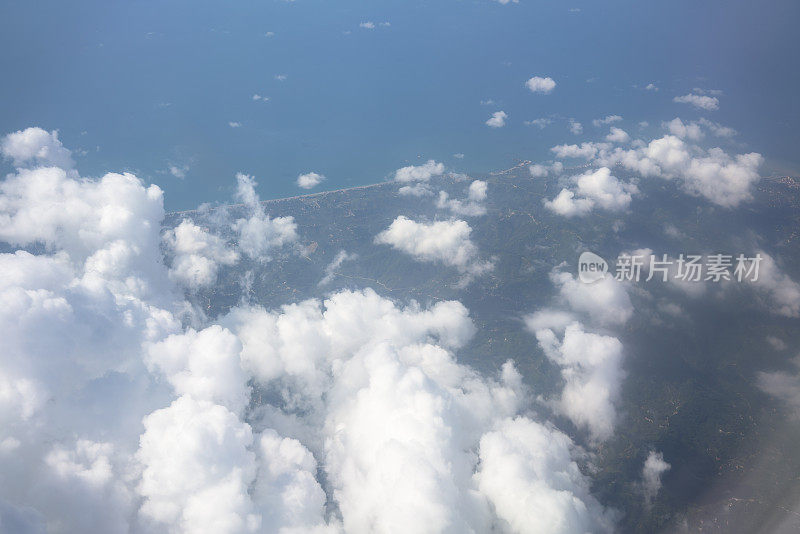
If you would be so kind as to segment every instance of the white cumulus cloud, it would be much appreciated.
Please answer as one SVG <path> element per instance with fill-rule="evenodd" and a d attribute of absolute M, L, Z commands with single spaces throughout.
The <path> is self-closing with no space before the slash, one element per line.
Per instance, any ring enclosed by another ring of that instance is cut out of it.
<path fill-rule="evenodd" d="M 663 453 L 654 451 L 650 451 L 643 466 L 642 473 L 642 487 L 646 503 L 648 506 L 657 495 L 661 488 L 662 483 L 661 478 L 663 474 L 670 469 L 671 465 L 664 460 Z"/>
<path fill-rule="evenodd" d="M 620 182 L 606 166 L 594 171 L 588 171 L 571 179 L 574 184 L 572 189 L 565 188 L 553 199 L 544 201 L 545 207 L 556 213 L 567 217 L 582 216 L 591 212 L 596 207 L 613 212 L 625 210 L 630 204 L 633 196 L 639 192 L 635 184 Z"/>
<path fill-rule="evenodd" d="M 219 267 L 225 265 L 233 265 L 239 260 L 239 254 L 227 245 L 223 239 L 194 224 L 186 218 L 176 228 L 167 230 L 164 235 L 164 241 L 172 254 L 173 258 L 169 274 L 175 281 L 189 288 L 197 288 L 211 285 L 216 282 Z"/>
<path fill-rule="evenodd" d="M 676 118 L 671 121 L 662 123 L 662 126 L 669 131 L 669 133 L 682 139 L 699 140 L 704 136 L 702 129 L 698 123 L 694 122 L 690 122 L 684 123 L 680 118 Z"/>
<path fill-rule="evenodd" d="M 456 215 L 473 216 L 478 216 L 486 214 L 486 208 L 483 202 L 486 198 L 487 185 L 485 181 L 479 180 L 474 180 L 467 189 L 467 198 L 464 200 L 450 198 L 447 192 L 440 191 L 437 203 L 438 209 L 446 209 Z"/>
<path fill-rule="evenodd" d="M 619 401 L 621 384 L 624 376 L 621 365 L 623 354 L 623 346 L 617 338 L 584 331 L 583 324 L 576 322 L 567 325 L 560 340 L 555 331 L 550 329 L 535 330 L 535 334 L 540 345 L 548 358 L 561 367 L 563 379 L 565 383 L 560 396 L 556 403 L 556 408 L 577 426 L 588 429 L 593 439 L 599 441 L 606 440 L 612 435 L 617 418 L 616 406 Z"/>
<path fill-rule="evenodd" d="M 674 97 L 673 101 L 677 103 L 684 103 L 689 104 L 697 108 L 711 111 L 719 109 L 719 102 L 718 98 L 711 96 L 695 94 L 696 93 L 690 93 L 688 94 Z"/>
<path fill-rule="evenodd" d="M 484 123 L 488 126 L 492 128 L 500 128 L 505 126 L 508 115 L 505 111 L 498 111 L 493 113 L 489 119 Z"/>
<path fill-rule="evenodd" d="M 567 417 L 578 427 L 587 430 L 593 442 L 600 443 L 612 435 L 617 422 L 620 391 L 625 374 L 622 367 L 624 352 L 622 344 L 616 337 L 592 332 L 575 315 L 582 315 L 589 324 L 599 325 L 605 329 L 623 326 L 633 316 L 633 307 L 624 286 L 609 276 L 590 284 L 580 282 L 570 274 L 556 269 L 549 276 L 559 293 L 558 300 L 562 309 L 543 309 L 525 317 L 526 326 L 535 336 L 546 356 L 560 367 L 564 385 L 558 398 L 550 401 L 554 408 Z"/>
<path fill-rule="evenodd" d="M 74 162 L 71 155 L 71 151 L 64 147 L 58 137 L 58 132 L 54 130 L 50 132 L 38 127 L 31 127 L 4 136 L 0 142 L 0 152 L 6 158 L 11 159 L 14 166 L 25 166 L 30 164 L 59 167 L 65 169 L 70 169 L 74 167 Z"/>
<path fill-rule="evenodd" d="M 444 165 L 433 160 L 428 160 L 425 164 L 416 166 L 408 166 L 398 169 L 395 173 L 394 180 L 401 183 L 416 182 L 427 182 L 433 177 L 440 176 L 444 173 L 445 169 Z"/>
<path fill-rule="evenodd" d="M 542 77 L 536 76 L 527 80 L 525 84 L 528 89 L 532 92 L 536 93 L 537 92 L 546 94 L 551 92 L 556 86 L 556 82 L 552 78 L 548 77 Z"/>
<path fill-rule="evenodd" d="M 579 145 L 575 144 L 565 144 L 552 147 L 551 150 L 558 159 L 573 158 L 593 159 L 600 151 L 610 148 L 610 144 L 588 142 L 584 142 Z"/>
<path fill-rule="evenodd" d="M 480 260 L 477 247 L 470 238 L 472 229 L 465 221 L 459 220 L 439 221 L 428 223 L 414 221 L 404 216 L 398 216 L 388 228 L 376 236 L 375 243 L 390 245 L 396 249 L 406 253 L 421 261 L 433 262 L 454 267 L 464 274 L 477 276 L 493 269 L 492 262 Z"/>
<path fill-rule="evenodd" d="M 645 177 L 656 176 L 679 181 L 686 192 L 695 196 L 701 196 L 720 206 L 732 208 L 752 198 L 751 190 L 759 178 L 758 170 L 764 158 L 757 153 L 731 155 L 719 148 L 705 149 L 688 143 L 676 135 L 669 134 L 648 143 L 636 141 L 632 148 L 614 147 L 610 143 L 587 142 L 577 145 L 558 145 L 550 148 L 557 158 L 581 158 L 598 165 L 610 168 L 618 164 Z M 682 122 L 673 122 L 666 127 L 689 138 L 697 131 Z"/>
<path fill-rule="evenodd" d="M 18 168 L 0 182 L 0 240 L 13 251 L 0 253 L 0 463 L 0 511 L 4 527 L 53 532 L 291 533 L 384 532 L 558 532 L 613 531 L 612 516 L 592 495 L 573 442 L 549 424 L 533 420 L 529 395 L 511 361 L 487 377 L 458 361 L 456 354 L 476 332 L 466 307 L 455 301 L 397 303 L 370 290 L 338 292 L 325 300 L 312 299 L 269 310 L 243 301 L 214 321 L 192 307 L 168 270 L 171 240 L 180 252 L 215 259 L 266 249 L 296 240 L 294 221 L 267 218 L 251 177 L 240 175 L 237 196 L 246 215 L 223 229 L 236 233 L 230 243 L 189 221 L 181 222 L 164 244 L 161 227 L 164 215 L 162 191 L 127 173 L 87 180 L 57 167 Z M 386 241 L 425 260 L 443 262 L 471 275 L 483 269 L 466 222 L 417 223 L 401 217 L 384 233 Z M 469 194 L 481 200 L 486 191 L 477 185 Z"/>
<path fill-rule="evenodd" d="M 238 233 L 238 249 L 251 258 L 263 258 L 266 253 L 272 249 L 297 241 L 296 225 L 292 216 L 284 217 L 270 218 L 266 213 L 255 190 L 257 184 L 251 176 L 240 173 L 237 176 L 237 191 L 236 196 L 250 211 L 250 217 L 237 219 L 233 224 L 233 229 Z"/>
<path fill-rule="evenodd" d="M 310 189 L 317 186 L 325 179 L 324 175 L 314 172 L 310 172 L 299 175 L 296 181 L 299 188 L 306 189 Z"/>
<path fill-rule="evenodd" d="M 606 141 L 616 143 L 626 143 L 631 139 L 628 133 L 621 129 L 616 127 L 611 127 L 609 134 L 605 137 Z"/>

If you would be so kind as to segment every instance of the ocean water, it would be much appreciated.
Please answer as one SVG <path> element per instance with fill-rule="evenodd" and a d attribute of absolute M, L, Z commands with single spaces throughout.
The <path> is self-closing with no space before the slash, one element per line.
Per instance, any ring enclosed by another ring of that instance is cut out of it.
<path fill-rule="evenodd" d="M 798 3 L 785 0 L 647 3 L 621 0 L 564 3 L 527 0 L 503 5 L 493 1 L 431 1 L 325 2 L 320 0 L 150 1 L 4 1 L 0 27 L 0 72 L 7 73 L 0 85 L 0 124 L 4 133 L 35 125 L 59 131 L 64 145 L 75 148 L 79 168 L 85 176 L 126 170 L 165 189 L 168 210 L 189 209 L 203 202 L 229 201 L 238 171 L 256 176 L 262 198 L 276 198 L 298 194 L 295 178 L 310 170 L 327 176 L 318 189 L 335 189 L 386 180 L 396 168 L 433 158 L 456 171 L 474 173 L 508 167 L 521 159 L 548 160 L 553 144 L 602 139 L 609 126 L 594 127 L 591 120 L 615 113 L 624 119 L 615 125 L 644 140 L 659 133 L 661 120 L 707 118 L 738 130 L 733 140 L 708 140 L 734 152 L 758 151 L 768 159 L 763 172 L 797 173 L 800 109 L 792 103 L 800 87 L 794 26 L 800 15 Z M 721 92 L 719 110 L 706 112 L 671 100 L 696 88 Z M 551 94 L 532 94 L 523 84 L 531 76 L 551 76 L 558 84 Z M 484 124 L 492 113 L 503 110 L 509 115 L 504 128 L 490 128 Z M 569 118 L 582 122 L 583 134 L 569 133 Z M 543 118 L 552 122 L 542 129 L 524 122 Z M 659 90 L 643 89 L 652 82 Z"/>

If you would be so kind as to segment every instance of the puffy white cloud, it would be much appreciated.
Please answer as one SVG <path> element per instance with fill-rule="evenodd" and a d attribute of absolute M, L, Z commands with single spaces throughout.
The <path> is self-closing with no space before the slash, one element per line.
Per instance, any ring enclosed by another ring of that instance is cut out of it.
<path fill-rule="evenodd" d="M 463 448 L 469 432 L 457 427 L 460 418 L 466 416 L 457 393 L 428 374 L 425 369 L 406 363 L 409 358 L 447 358 L 445 354 L 432 347 L 409 348 L 410 354 L 403 354 L 384 343 L 346 364 L 342 369 L 343 379 L 333 391 L 333 409 L 326 424 L 338 430 L 327 443 L 327 463 L 336 499 L 341 509 L 345 532 L 393 532 L 400 524 L 405 532 L 464 532 L 488 530 L 489 511 L 485 501 L 471 488 L 470 479 L 474 469 L 474 456 Z"/>
<path fill-rule="evenodd" d="M 239 254 L 234 250 L 228 247 L 226 242 L 221 238 L 192 223 L 187 219 L 173 229 L 167 230 L 164 235 L 164 240 L 173 257 L 169 274 L 172 279 L 188 288 L 198 288 L 211 285 L 216 282 L 220 265 L 233 265 L 239 260 Z"/>
<path fill-rule="evenodd" d="M 153 252 L 146 246 L 158 241 L 159 222 L 163 216 L 163 204 L 162 191 L 156 186 L 143 187 L 142 182 L 132 174 L 107 174 L 98 181 L 84 181 L 76 179 L 62 169 L 53 167 L 41 167 L 33 169 L 22 169 L 6 178 L 0 185 L 0 240 L 16 245 L 25 245 L 40 242 L 49 248 L 64 250 L 75 262 L 82 262 L 101 249 L 108 249 L 116 243 L 129 243 L 132 249 L 137 248 L 142 252 Z"/>
<path fill-rule="evenodd" d="M 623 183 L 612 176 L 608 168 L 604 167 L 592 172 L 588 172 L 576 177 L 577 192 L 580 196 L 591 199 L 601 208 L 612 211 L 618 211 L 627 207 L 631 200 L 631 195 L 638 192 L 636 185 Z"/>
<path fill-rule="evenodd" d="M 551 148 L 551 150 L 559 159 L 570 158 L 574 158 L 593 159 L 601 150 L 608 150 L 611 146 L 610 144 L 600 143 L 585 142 L 578 145 L 574 144 L 568 145 L 569 144 L 558 145 Z"/>
<path fill-rule="evenodd" d="M 448 349 L 462 346 L 475 331 L 464 307 L 456 302 L 441 302 L 426 311 L 413 304 L 403 309 L 369 291 L 339 293 L 324 302 L 310 301 L 271 312 L 256 308 L 235 310 L 227 319 L 243 343 L 243 359 L 261 384 L 281 383 L 279 391 L 305 414 L 321 409 L 322 423 L 310 416 L 311 431 L 323 430 L 326 473 L 347 532 L 394 532 L 399 523 L 405 532 L 486 532 L 494 526 L 513 532 L 531 532 L 546 525 L 561 525 L 561 532 L 582 532 L 580 525 L 607 521 L 607 514 L 588 493 L 588 482 L 571 458 L 572 443 L 567 436 L 525 418 L 514 419 L 525 398 L 520 378 L 511 364 L 505 364 L 499 380 L 486 379 L 456 361 Z M 516 488 L 540 497 L 537 501 L 548 513 L 543 517 L 529 513 L 516 496 L 503 491 L 498 482 L 509 476 Z M 298 443 L 287 444 L 296 466 L 286 472 L 313 472 L 314 462 Z M 304 474 L 297 483 L 314 495 L 313 482 Z M 297 395 L 315 397 L 301 402 Z M 479 445 L 480 459 L 472 452 Z M 273 446 L 280 439 L 272 435 Z"/>
<path fill-rule="evenodd" d="M 606 166 L 594 171 L 589 171 L 581 175 L 573 177 L 572 181 L 575 185 L 574 190 L 565 188 L 552 200 L 545 200 L 543 205 L 554 212 L 567 217 L 586 215 L 596 207 L 610 211 L 621 211 L 628 207 L 632 199 L 632 195 L 638 193 L 638 189 L 634 184 L 620 182 Z"/>
<path fill-rule="evenodd" d="M 714 203 L 724 207 L 734 207 L 752 198 L 751 189 L 759 179 L 758 169 L 763 160 L 761 154 L 754 153 L 730 155 L 719 148 L 704 150 L 697 146 L 688 144 L 675 135 L 667 135 L 631 149 L 614 148 L 604 143 L 584 143 L 580 145 L 559 145 L 551 149 L 559 158 L 572 157 L 581 157 L 603 166 L 621 165 L 646 177 L 653 176 L 680 180 L 685 191 L 690 194 L 704 197 Z M 680 126 L 676 123 L 673 127 L 680 130 Z"/>
<path fill-rule="evenodd" d="M 75 166 L 70 151 L 63 146 L 58 137 L 58 132 L 54 130 L 50 132 L 38 127 L 32 127 L 6 135 L 0 141 L 0 152 L 6 158 L 11 159 L 15 166 L 37 165 L 58 167 L 69 170 Z"/>
<path fill-rule="evenodd" d="M 399 188 L 398 193 L 405 196 L 414 196 L 418 197 L 432 195 L 433 192 L 427 183 L 434 177 L 441 176 L 445 171 L 444 165 L 433 160 L 428 160 L 425 164 L 416 166 L 409 166 L 398 169 L 395 173 L 394 181 L 408 184 Z"/>
<path fill-rule="evenodd" d="M 594 119 L 592 122 L 593 126 L 598 127 L 615 123 L 616 122 L 622 121 L 623 118 L 619 115 L 609 115 L 605 117 L 600 119 Z"/>
<path fill-rule="evenodd" d="M 164 374 L 179 393 L 209 398 L 240 410 L 246 401 L 246 377 L 240 367 L 236 338 L 218 327 L 159 340 L 181 329 L 171 310 L 183 309 L 179 293 L 172 288 L 161 260 L 159 228 L 163 213 L 161 191 L 156 187 L 145 188 L 134 176 L 110 174 L 99 180 L 84 180 L 58 169 L 38 167 L 8 177 L 0 185 L 0 216 L 4 220 L 2 240 L 20 245 L 44 242 L 48 252 L 34 255 L 24 251 L 0 255 L 5 275 L 0 286 L 0 332 L 6 345 L 0 363 L 0 395 L 18 414 L 1 412 L 0 443 L 25 452 L 15 455 L 13 469 L 0 457 L 0 498 L 34 505 L 53 532 L 128 532 L 135 513 L 137 470 L 128 464 L 137 440 L 141 418 L 163 399 L 166 392 L 150 382 L 143 361 Z M 227 531 L 218 518 L 202 517 L 223 502 L 232 485 L 226 483 L 204 489 L 205 497 L 195 501 L 190 487 L 172 489 L 184 505 L 179 524 L 190 531 Z M 172 235 L 180 252 L 202 254 L 221 244 L 188 223 Z M 143 457 L 152 475 L 156 456 L 169 448 L 162 441 L 155 449 L 144 447 Z M 150 511 L 166 503 L 147 493 Z M 175 458 L 162 457 L 168 480 Z M 179 476 L 191 478 L 198 474 L 190 469 Z M 202 456 L 200 460 L 213 470 L 215 464 Z M 225 521 L 237 522 L 238 510 Z M 245 498 L 250 480 L 241 486 Z M 119 444 L 96 440 L 100 435 Z M 172 425 L 178 433 L 184 420 Z M 83 436 L 70 444 L 71 435 Z M 141 347 L 150 346 L 149 356 Z"/>
<path fill-rule="evenodd" d="M 574 311 L 586 314 L 592 322 L 606 326 L 623 325 L 632 317 L 634 309 L 624 284 L 609 276 L 590 284 L 582 283 L 569 273 L 556 270 L 551 273 L 550 277 L 555 286 L 559 289 L 559 295 L 569 306 Z"/>
<path fill-rule="evenodd" d="M 137 476 L 129 461 L 138 435 L 140 419 L 165 397 L 165 392 L 148 382 L 142 361 L 141 347 L 181 328 L 174 314 L 181 308 L 180 299 L 169 280 L 160 249 L 160 223 L 164 213 L 161 192 L 156 186 L 146 187 L 132 174 L 108 174 L 97 180 L 81 179 L 74 170 L 67 172 L 40 157 L 39 167 L 19 170 L 0 182 L 0 240 L 17 247 L 29 247 L 34 253 L 23 250 L 0 254 L 0 338 L 4 339 L 0 367 L 0 448 L 13 454 L 0 453 L 0 502 L 19 504 L 32 513 L 15 514 L 9 521 L 25 520 L 33 531 L 72 532 L 128 532 L 135 508 L 131 478 Z M 4 510 L 3 526 L 9 526 Z"/>
<path fill-rule="evenodd" d="M 580 323 L 575 322 L 565 327 L 561 341 L 553 330 L 545 329 L 534 331 L 537 339 L 547 357 L 562 368 L 562 374 L 565 384 L 556 405 L 557 409 L 579 427 L 588 429 L 593 439 L 600 442 L 612 436 L 617 417 L 616 406 L 623 377 L 622 364 L 623 347 L 617 338 L 586 332 Z"/>
<path fill-rule="evenodd" d="M 312 300 L 283 307 L 280 313 L 269 313 L 259 308 L 237 308 L 222 322 L 236 333 L 243 343 L 242 358 L 243 366 L 262 383 L 293 377 L 303 383 L 301 390 L 313 396 L 319 395 L 328 376 L 327 367 L 332 362 L 344 359 L 364 345 L 387 339 L 400 346 L 436 339 L 438 345 L 448 348 L 458 348 L 468 341 L 474 332 L 466 307 L 456 302 L 441 302 L 428 310 L 421 310 L 417 304 L 403 309 L 371 290 L 361 292 L 340 291 L 323 302 Z"/>
<path fill-rule="evenodd" d="M 174 334 L 150 346 L 144 360 L 152 370 L 162 373 L 167 379 L 178 396 L 187 395 L 197 400 L 205 400 L 224 406 L 235 413 L 240 413 L 248 402 L 250 391 L 247 385 L 247 377 L 240 364 L 241 342 L 231 332 L 217 325 L 213 325 L 198 332 L 191 328 L 180 334 Z"/>
<path fill-rule="evenodd" d="M 658 91 L 659 89 L 656 85 L 652 83 L 648 83 L 646 87 L 645 85 L 645 90 L 650 91 Z"/>
<path fill-rule="evenodd" d="M 560 174 L 563 170 L 563 165 L 560 161 L 556 161 L 549 165 L 535 164 L 529 166 L 529 171 L 532 177 L 544 177 L 550 174 Z"/>
<path fill-rule="evenodd" d="M 0 361 L 0 514 L 5 528 L 60 532 L 303 532 L 441 532 L 533 531 L 549 524 L 568 532 L 587 524 L 602 525 L 609 515 L 587 491 L 589 482 L 572 459 L 572 444 L 567 436 L 522 416 L 530 402 L 520 376 L 509 361 L 495 377 L 484 376 L 457 361 L 454 351 L 464 346 L 476 330 L 464 305 L 451 301 L 423 307 L 413 301 L 402 306 L 371 291 L 340 292 L 323 301 L 311 300 L 272 310 L 241 305 L 214 324 L 190 308 L 170 278 L 162 254 L 160 224 L 164 216 L 161 192 L 130 175 L 109 174 L 98 180 L 81 179 L 59 168 L 22 169 L 0 182 L 0 239 L 14 246 L 31 246 L 31 250 L 0 254 L 0 337 L 4 343 Z M 452 252 L 458 269 L 472 272 L 478 259 L 467 223 L 451 220 L 444 225 L 444 244 L 425 243 L 430 224 L 412 228 L 423 239 L 411 249 L 436 260 Z M 263 212 L 251 178 L 241 175 L 238 197 L 263 228 L 272 222 Z M 547 511 L 546 518 L 527 514 L 519 498 L 497 488 L 509 465 L 514 469 L 513 484 Z M 205 254 L 220 243 L 188 225 L 189 237 L 172 236 L 187 250 Z M 245 217 L 233 223 L 241 250 L 248 235 L 240 231 Z M 477 185 L 469 191 L 473 200 L 483 199 L 486 190 Z M 254 398 L 251 383 L 265 398 Z"/>
<path fill-rule="evenodd" d="M 613 518 L 591 495 L 585 480 L 570 454 L 571 441 L 567 436 L 553 429 L 523 418 L 504 420 L 498 429 L 484 435 L 480 442 L 480 470 L 476 476 L 480 490 L 487 495 L 502 522 L 499 531 L 529 534 L 544 532 L 553 533 L 610 532 L 614 530 Z"/>
<path fill-rule="evenodd" d="M 643 466 L 642 475 L 642 487 L 644 494 L 646 504 L 650 505 L 660 490 L 662 485 L 661 480 L 663 473 L 670 469 L 671 465 L 664 460 L 662 452 L 650 451 Z"/>
<path fill-rule="evenodd" d="M 550 329 L 559 331 L 563 331 L 569 324 L 576 322 L 575 314 L 561 310 L 545 308 L 527 316 L 524 319 L 526 327 L 532 332 L 545 329 Z"/>
<path fill-rule="evenodd" d="M 376 236 L 375 242 L 379 244 L 387 244 L 422 261 L 439 263 L 457 268 L 462 273 L 476 276 L 489 271 L 494 267 L 491 261 L 480 261 L 477 247 L 470 238 L 471 228 L 465 221 L 460 220 L 438 221 L 430 223 L 417 222 L 399 215 L 388 228 Z"/>
<path fill-rule="evenodd" d="M 707 110 L 717 110 L 719 106 L 719 102 L 718 98 L 710 96 L 691 93 L 686 95 L 674 97 L 673 101 L 677 103 L 683 103 L 690 104 L 697 108 Z"/>
<path fill-rule="evenodd" d="M 729 127 L 723 126 L 718 123 L 702 118 L 697 121 L 692 121 L 684 123 L 681 119 L 676 118 L 671 121 L 661 124 L 672 134 L 682 139 L 687 139 L 696 141 L 702 139 L 704 136 L 703 126 L 712 134 L 718 137 L 732 137 L 737 134 L 734 129 Z"/>
<path fill-rule="evenodd" d="M 469 200 L 478 202 L 486 199 L 487 193 L 487 182 L 480 180 L 474 180 L 470 185 L 468 191 L 468 196 Z"/>
<path fill-rule="evenodd" d="M 403 183 L 416 182 L 427 182 L 433 177 L 440 176 L 444 173 L 445 169 L 444 165 L 433 160 L 428 160 L 425 164 L 416 166 L 409 166 L 398 169 L 395 173 L 395 181 Z"/>
<path fill-rule="evenodd" d="M 530 91 L 535 93 L 537 92 L 546 94 L 551 92 L 556 86 L 556 82 L 552 78 L 548 77 L 543 77 L 535 76 L 526 81 L 525 85 Z"/>
<path fill-rule="evenodd" d="M 484 123 L 488 126 L 492 128 L 500 128 L 505 126 L 508 115 L 505 111 L 498 111 L 493 113 L 489 119 Z"/>
<path fill-rule="evenodd" d="M 262 525 L 268 525 L 270 530 L 285 533 L 318 533 L 329 532 L 333 534 L 340 531 L 334 523 L 327 528 L 324 515 L 325 509 L 326 495 L 316 478 L 318 465 L 312 453 L 296 439 L 283 437 L 273 430 L 267 429 L 262 434 L 258 443 L 258 454 L 260 462 L 257 480 L 254 490 L 254 498 L 262 514 Z"/>
<path fill-rule="evenodd" d="M 138 490 L 144 498 L 140 513 L 146 518 L 169 527 L 170 531 L 192 533 L 228 533 L 257 532 L 260 526 L 260 518 L 248 493 L 248 488 L 255 478 L 257 466 L 255 456 L 249 449 L 253 440 L 251 428 L 234 414 L 222 406 L 184 396 L 174 401 L 170 406 L 156 411 L 146 417 L 137 458 L 144 467 Z"/>
<path fill-rule="evenodd" d="M 576 197 L 576 192 L 563 188 L 556 197 L 551 200 L 544 200 L 544 204 L 546 208 L 560 215 L 567 217 L 588 215 L 595 205 L 591 199 Z"/>
<path fill-rule="evenodd" d="M 579 135 L 584 132 L 583 131 L 583 127 L 581 123 L 573 119 L 569 119 L 568 123 L 570 132 L 575 135 Z"/>
<path fill-rule="evenodd" d="M 558 399 L 554 400 L 554 408 L 567 417 L 576 425 L 587 430 L 593 441 L 598 442 L 608 439 L 613 433 L 617 418 L 617 408 L 622 381 L 625 374 L 622 368 L 623 346 L 617 338 L 590 332 L 576 319 L 575 314 L 581 314 L 593 324 L 609 327 L 624 325 L 632 316 L 633 308 L 625 287 L 612 277 L 606 277 L 590 284 L 580 282 L 570 274 L 556 269 L 549 276 L 559 292 L 558 299 L 574 313 L 556 309 L 543 309 L 524 318 L 527 328 L 536 335 L 537 341 L 547 357 L 561 367 L 564 386 Z"/>
<path fill-rule="evenodd" d="M 299 175 L 296 182 L 298 186 L 303 189 L 310 189 L 317 186 L 324 180 L 326 176 L 313 172 L 303 174 Z"/>
<path fill-rule="evenodd" d="M 239 173 L 237 177 L 237 188 L 236 197 L 245 207 L 249 217 L 236 219 L 231 225 L 237 236 L 235 245 L 186 219 L 178 226 L 164 232 L 164 240 L 172 260 L 169 274 L 172 279 L 186 288 L 195 289 L 212 285 L 216 281 L 219 268 L 236 264 L 240 257 L 240 251 L 250 258 L 263 258 L 271 250 L 297 241 L 296 226 L 293 217 L 280 217 L 273 219 L 267 215 L 255 190 L 256 183 L 252 177 Z"/>
<path fill-rule="evenodd" d="M 368 21 L 364 22 L 361 22 L 359 25 L 360 28 L 369 29 L 375 29 L 376 26 L 374 22 Z"/>
<path fill-rule="evenodd" d="M 475 216 L 485 215 L 486 209 L 483 203 L 486 197 L 487 185 L 485 181 L 475 180 L 469 186 L 466 200 L 455 199 L 451 199 L 446 191 L 440 191 L 437 206 L 440 209 L 447 209 L 456 215 Z"/>
<path fill-rule="evenodd" d="M 248 218 L 240 218 L 234 222 L 233 228 L 238 234 L 238 249 L 251 258 L 263 257 L 269 250 L 297 241 L 296 225 L 292 216 L 271 219 L 266 213 L 255 190 L 256 183 L 251 176 L 240 173 L 237 176 L 237 198 L 252 212 Z"/>
<path fill-rule="evenodd" d="M 759 154 L 755 153 L 742 154 L 731 157 L 719 148 L 712 148 L 705 155 L 689 159 L 684 176 L 684 186 L 690 193 L 704 197 L 715 203 L 725 207 L 733 207 L 753 197 L 750 192 L 753 185 L 760 179 L 757 170 L 763 161 L 763 157 Z"/>
<path fill-rule="evenodd" d="M 627 132 L 619 128 L 611 127 L 610 132 L 606 137 L 606 141 L 616 143 L 626 143 L 631 139 Z"/>
<path fill-rule="evenodd" d="M 109 252 L 104 249 L 81 263 L 73 264 L 66 253 L 36 256 L 24 251 L 0 255 L 0 262 L 4 275 L 0 288 L 0 335 L 4 340 L 4 353 L 0 363 L 0 372 L 6 379 L 0 389 L 20 410 L 12 418 L 30 419 L 41 411 L 52 395 L 62 400 L 45 411 L 51 413 L 74 399 L 91 380 L 99 380 L 110 372 L 124 372 L 140 361 L 139 344 L 174 330 L 178 325 L 171 313 L 154 305 L 169 295 L 166 273 L 158 264 L 152 265 L 152 272 L 135 272 L 136 259 L 131 251 L 118 261 L 97 259 L 107 252 L 112 256 L 117 249 L 130 250 L 116 241 Z M 150 252 L 158 253 L 158 240 L 149 243 Z M 97 329 L 102 329 L 104 335 L 98 338 Z"/>
<path fill-rule="evenodd" d="M 683 139 L 698 140 L 702 139 L 703 135 L 702 129 L 698 123 L 694 122 L 683 123 L 680 118 L 676 118 L 671 121 L 662 123 L 662 126 L 668 130 L 673 135 Z"/>
<path fill-rule="evenodd" d="M 297 240 L 296 227 L 293 216 L 270 218 L 263 212 L 258 212 L 246 219 L 238 219 L 234 224 L 234 229 L 239 235 L 239 249 L 248 256 L 252 258 L 260 258 L 271 249 L 279 247 Z"/>

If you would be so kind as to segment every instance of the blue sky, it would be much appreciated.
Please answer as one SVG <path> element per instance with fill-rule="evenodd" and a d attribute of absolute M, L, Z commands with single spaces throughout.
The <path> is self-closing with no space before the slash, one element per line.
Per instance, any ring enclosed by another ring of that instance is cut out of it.
<path fill-rule="evenodd" d="M 318 190 L 380 182 L 401 166 L 432 158 L 462 172 L 479 172 L 508 167 L 518 159 L 545 160 L 553 144 L 597 139 L 606 131 L 592 126 L 591 120 L 615 113 L 625 118 L 618 124 L 635 136 L 655 135 L 662 120 L 708 118 L 740 132 L 725 145 L 735 152 L 758 151 L 767 159 L 761 171 L 797 174 L 800 108 L 793 104 L 800 87 L 795 29 L 800 7 L 793 1 L 636 2 L 632 1 L 566 2 L 522 0 L 504 5 L 489 0 L 424 2 L 216 1 L 5 1 L 0 26 L 0 68 L 6 75 L 0 87 L 0 121 L 4 133 L 35 125 L 59 131 L 63 143 L 72 148 L 84 176 L 127 169 L 165 189 L 168 209 L 188 209 L 200 203 L 229 200 L 239 171 L 255 175 L 263 199 L 299 194 L 295 178 L 312 170 L 328 177 Z M 704 111 L 671 100 L 696 88 L 721 91 L 718 111 Z M 551 76 L 558 84 L 550 94 L 532 94 L 523 84 L 532 76 Z M 505 127 L 493 129 L 483 123 L 499 109 L 509 114 Z M 582 123 L 585 131 L 577 136 L 568 131 L 569 117 Z M 547 117 L 553 121 L 543 129 L 524 122 Z M 358 26 L 369 20 L 375 29 Z M 643 89 L 652 82 L 659 91 Z"/>

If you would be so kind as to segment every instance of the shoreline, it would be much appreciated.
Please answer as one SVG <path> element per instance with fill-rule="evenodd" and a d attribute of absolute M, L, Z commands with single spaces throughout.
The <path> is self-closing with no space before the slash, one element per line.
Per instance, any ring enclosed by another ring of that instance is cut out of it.
<path fill-rule="evenodd" d="M 386 181 L 376 183 L 317 192 L 273 199 L 261 200 L 258 203 L 262 205 L 287 201 L 303 199 L 315 197 L 320 197 L 331 194 L 348 192 L 357 190 L 374 188 L 394 183 L 393 181 Z M 233 204 L 222 204 L 215 206 L 209 207 L 207 211 L 212 211 L 225 208 L 245 207 L 244 203 L 235 203 Z M 165 212 L 165 216 L 175 216 L 189 214 L 199 212 L 200 208 L 190 210 L 170 211 Z"/>
<path fill-rule="evenodd" d="M 387 181 L 323 191 L 273 199 L 263 200 L 259 202 L 262 205 L 273 203 L 319 197 L 331 194 L 349 192 L 364 189 L 369 189 L 396 183 L 392 180 Z M 497 171 L 493 171 L 485 174 L 494 177 L 505 175 L 531 164 L 532 162 L 528 160 L 523 160 L 509 168 Z M 175 211 L 165 211 L 165 217 L 185 215 L 199 212 L 199 208 L 194 209 Z M 222 204 L 208 208 L 208 211 L 212 211 L 225 208 L 229 208 L 244 207 L 243 203 L 236 203 L 234 204 Z"/>

